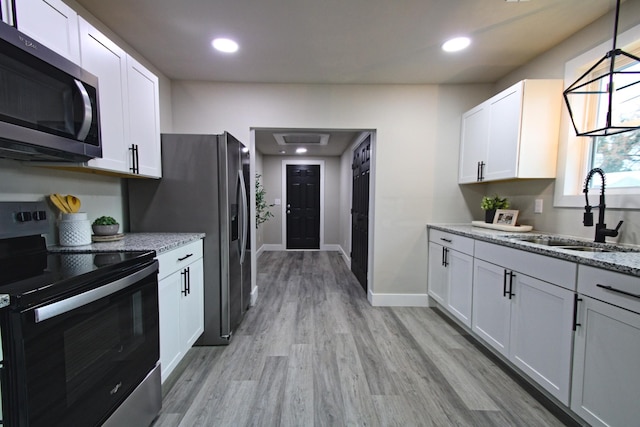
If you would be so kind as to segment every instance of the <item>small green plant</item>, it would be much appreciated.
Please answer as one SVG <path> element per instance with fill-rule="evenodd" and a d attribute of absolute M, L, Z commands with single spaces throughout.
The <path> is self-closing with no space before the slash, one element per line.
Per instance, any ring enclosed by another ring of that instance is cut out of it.
<path fill-rule="evenodd" d="M 261 224 L 267 221 L 274 216 L 269 210 L 269 208 L 274 206 L 274 204 L 268 204 L 266 200 L 266 192 L 260 181 L 261 175 L 256 173 L 255 180 L 256 202 L 256 229 Z"/>
<path fill-rule="evenodd" d="M 507 209 L 509 206 L 509 202 L 506 198 L 502 198 L 496 194 L 497 195 L 491 196 L 483 196 L 481 204 L 481 209 L 486 210 Z"/>
<path fill-rule="evenodd" d="M 102 216 L 93 221 L 95 222 L 91 225 L 115 225 L 119 223 L 112 217 L 108 216 L 107 216 Z"/>

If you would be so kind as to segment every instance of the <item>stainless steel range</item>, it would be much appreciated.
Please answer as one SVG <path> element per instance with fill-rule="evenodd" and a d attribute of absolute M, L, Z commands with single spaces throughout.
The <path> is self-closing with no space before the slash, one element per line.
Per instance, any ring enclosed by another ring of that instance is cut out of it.
<path fill-rule="evenodd" d="M 103 253 L 49 253 L 42 234 L 49 231 L 46 206 L 41 202 L 2 202 L 0 206 L 0 327 L 2 346 L 0 375 L 2 390 L 2 426 L 149 426 L 161 408 L 157 281 L 158 265 L 153 252 Z"/>

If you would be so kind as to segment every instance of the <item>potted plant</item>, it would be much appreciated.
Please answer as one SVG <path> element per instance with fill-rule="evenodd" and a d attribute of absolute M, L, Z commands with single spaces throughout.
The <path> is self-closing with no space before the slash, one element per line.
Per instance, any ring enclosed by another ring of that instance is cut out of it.
<path fill-rule="evenodd" d="M 492 223 L 497 209 L 506 209 L 509 207 L 509 203 L 506 197 L 504 199 L 497 194 L 493 196 L 485 196 L 482 198 L 481 207 L 485 212 L 485 223 Z"/>
<path fill-rule="evenodd" d="M 117 233 L 119 229 L 119 225 L 117 221 L 113 217 L 107 216 L 101 216 L 95 220 L 92 224 L 92 229 L 94 234 L 100 236 L 106 236 L 118 234 Z"/>
<path fill-rule="evenodd" d="M 261 175 L 256 173 L 255 180 L 256 202 L 256 229 L 261 224 L 265 222 L 275 216 L 269 210 L 269 208 L 274 206 L 274 204 L 268 204 L 266 200 L 266 192 L 260 181 Z"/>

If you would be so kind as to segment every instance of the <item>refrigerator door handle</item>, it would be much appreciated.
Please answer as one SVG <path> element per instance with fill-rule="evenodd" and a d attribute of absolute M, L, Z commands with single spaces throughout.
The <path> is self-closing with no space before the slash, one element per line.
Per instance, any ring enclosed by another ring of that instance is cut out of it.
<path fill-rule="evenodd" d="M 240 188 L 240 197 L 242 204 L 242 230 L 240 242 L 241 246 L 240 255 L 240 264 L 242 264 L 244 260 L 246 253 L 246 246 L 248 234 L 248 203 L 246 193 L 246 186 L 242 170 L 239 170 L 238 173 Z"/>

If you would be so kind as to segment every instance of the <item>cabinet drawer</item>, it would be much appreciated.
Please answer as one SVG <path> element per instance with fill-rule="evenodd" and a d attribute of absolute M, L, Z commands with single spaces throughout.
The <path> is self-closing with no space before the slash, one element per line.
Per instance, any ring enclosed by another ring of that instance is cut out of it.
<path fill-rule="evenodd" d="M 578 292 L 591 297 L 635 312 L 640 314 L 640 278 L 624 274 L 592 267 L 588 266 L 580 265 L 578 269 Z"/>
<path fill-rule="evenodd" d="M 544 281 L 549 282 L 573 291 L 576 285 L 577 268 L 575 263 L 508 247 L 479 241 L 475 246 L 475 257 L 497 265 L 505 267 Z"/>
<path fill-rule="evenodd" d="M 203 256 L 203 249 L 202 240 L 197 240 L 197 241 L 187 244 L 165 253 L 160 254 L 157 258 L 159 262 L 159 274 L 158 279 L 160 280 L 168 275 L 185 267 Z"/>
<path fill-rule="evenodd" d="M 430 229 L 429 232 L 429 239 L 430 241 L 449 248 L 469 255 L 473 255 L 474 249 L 474 241 L 473 239 L 454 234 L 441 231 L 440 230 Z"/>

